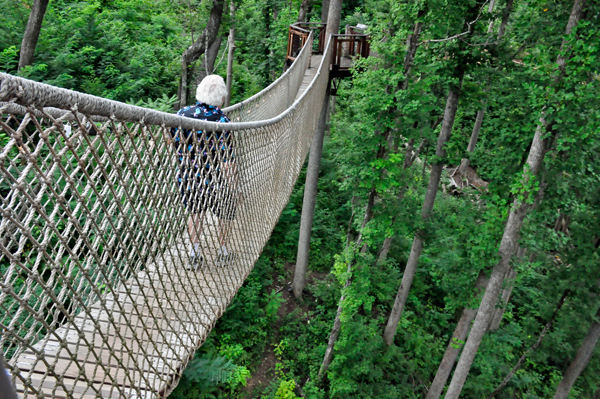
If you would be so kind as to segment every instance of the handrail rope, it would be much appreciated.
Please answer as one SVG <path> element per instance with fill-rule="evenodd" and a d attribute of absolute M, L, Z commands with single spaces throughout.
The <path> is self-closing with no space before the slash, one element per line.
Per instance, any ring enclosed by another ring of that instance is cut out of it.
<path fill-rule="evenodd" d="M 265 88 L 259 92 L 252 96 L 240 102 L 223 109 L 224 113 L 228 113 L 243 107 L 257 98 L 262 96 L 273 89 L 276 86 L 282 82 L 288 75 L 292 73 L 294 69 L 298 67 L 299 63 L 294 62 L 281 76 Z M 310 46 L 308 46 L 304 45 L 297 58 L 301 57 L 305 51 L 311 51 L 305 49 Z"/>
<path fill-rule="evenodd" d="M 0 73 L 0 103 L 18 104 L 24 107 L 30 106 L 68 110 L 70 106 L 76 106 L 79 113 L 133 122 L 144 120 L 144 124 L 162 125 L 169 127 L 181 127 L 185 129 L 202 130 L 207 130 L 219 132 L 230 130 L 247 130 L 270 125 L 279 121 L 295 108 L 295 103 L 278 116 L 264 121 L 220 123 L 204 121 L 128 104 L 49 85 L 4 73 Z M 291 73 L 293 65 L 300 65 L 300 62 L 295 62 L 282 76 L 260 92 L 242 102 L 222 110 L 227 113 L 241 108 L 266 94 L 283 81 Z M 305 45 L 301 52 L 308 51 L 309 46 Z M 12 108 L 12 110 L 19 110 L 19 108 Z M 24 95 L 31 92 L 29 96 Z"/>

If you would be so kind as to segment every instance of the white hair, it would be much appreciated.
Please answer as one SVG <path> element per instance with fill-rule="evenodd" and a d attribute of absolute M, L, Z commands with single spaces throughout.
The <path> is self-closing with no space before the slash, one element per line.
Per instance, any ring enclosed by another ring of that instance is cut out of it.
<path fill-rule="evenodd" d="M 227 87 L 222 77 L 218 75 L 207 75 L 198 86 L 196 92 L 196 99 L 200 102 L 209 105 L 220 107 L 223 105 L 225 97 L 227 96 Z"/>

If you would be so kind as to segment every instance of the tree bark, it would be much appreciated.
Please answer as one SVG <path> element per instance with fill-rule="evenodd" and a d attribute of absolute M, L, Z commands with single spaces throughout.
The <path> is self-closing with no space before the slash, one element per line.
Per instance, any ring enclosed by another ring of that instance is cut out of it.
<path fill-rule="evenodd" d="M 306 22 L 308 7 L 309 9 L 310 0 L 302 0 L 299 11 L 298 15 L 297 22 Z"/>
<path fill-rule="evenodd" d="M 329 8 L 330 4 L 330 0 L 323 0 L 322 3 L 321 19 L 321 23 L 326 24 L 328 21 Z"/>
<path fill-rule="evenodd" d="M 565 32 L 565 35 L 570 35 L 573 29 L 578 23 L 582 16 L 585 0 L 575 0 L 567 25 Z M 557 63 L 562 75 L 557 79 L 561 78 L 565 71 L 566 63 L 566 59 L 560 54 L 557 58 Z M 564 38 L 560 49 L 564 51 L 564 46 L 567 44 Z"/>
<path fill-rule="evenodd" d="M 331 34 L 338 34 L 340 25 L 342 5 L 342 0 L 330 0 L 328 14 L 327 25 L 326 29 L 325 40 L 327 41 Z"/>
<path fill-rule="evenodd" d="M 476 119 L 470 140 L 467 149 L 467 153 L 472 153 L 475 149 L 478 138 L 481 128 L 485 111 L 485 104 L 482 109 L 477 112 Z M 459 167 L 458 172 L 460 176 L 463 176 L 470 162 L 469 158 L 463 158 Z"/>
<path fill-rule="evenodd" d="M 343 310 L 343 304 L 345 299 L 345 295 L 343 292 L 339 301 L 335 319 L 333 327 L 331 331 L 323 361 L 318 374 L 318 378 L 321 378 L 327 371 L 332 361 L 333 357 L 333 349 L 341 331 L 341 314 Z M 351 283 L 350 278 L 346 282 L 342 292 L 349 287 Z M 352 263 L 349 263 L 347 270 L 349 274 L 351 270 Z"/>
<path fill-rule="evenodd" d="M 213 0 L 213 4 L 207 25 L 196 41 L 183 52 L 181 60 L 181 73 L 180 84 L 178 92 L 179 98 L 179 107 L 181 108 L 187 105 L 188 84 L 190 79 L 190 65 L 195 61 L 212 45 L 216 38 L 220 27 L 224 6 L 225 0 Z"/>
<path fill-rule="evenodd" d="M 595 346 L 600 336 L 600 308 L 594 317 L 596 318 L 591 325 L 587 335 L 584 338 L 582 344 L 564 374 L 563 378 L 559 384 L 553 399 L 567 399 L 572 386 L 588 364 L 594 351 Z"/>
<path fill-rule="evenodd" d="M 488 8 L 488 12 L 491 13 L 493 12 L 495 5 L 495 0 L 490 0 L 489 3 Z M 488 34 L 492 32 L 493 31 L 494 21 L 493 19 L 489 21 L 488 28 L 487 30 Z"/>
<path fill-rule="evenodd" d="M 370 191 L 366 207 L 365 208 L 365 213 L 359 234 L 357 242 L 357 247 L 363 240 L 363 231 L 365 227 L 372 218 L 373 216 L 373 209 L 375 201 L 377 197 L 377 191 L 374 186 Z M 368 249 L 367 243 L 362 245 L 360 252 L 362 253 L 366 253 Z"/>
<path fill-rule="evenodd" d="M 422 27 L 422 22 L 416 22 L 413 29 L 412 33 L 408 35 L 407 40 L 407 52 L 405 56 L 404 63 L 404 80 L 402 83 L 402 90 L 406 90 L 408 87 L 408 78 L 410 74 L 415 56 Z M 425 14 L 425 10 L 420 10 L 418 16 L 420 17 Z"/>
<path fill-rule="evenodd" d="M 439 160 L 432 167 L 430 178 L 424 202 L 421 212 L 421 217 L 424 222 L 429 218 L 436 196 L 443 167 L 441 160 L 446 156 L 446 151 L 444 147 L 450 137 L 455 119 L 462 80 L 464 72 L 460 72 L 458 87 L 452 87 L 449 91 L 441 129 L 436 150 L 436 156 Z M 404 273 L 403 278 L 384 332 L 384 340 L 387 345 L 391 345 L 393 341 L 397 328 L 398 323 L 401 317 L 416 270 L 419 258 L 422 251 L 423 245 L 422 232 L 415 235 L 409 258 Z"/>
<path fill-rule="evenodd" d="M 484 102 L 482 109 L 477 112 L 476 119 L 470 140 L 468 146 L 467 151 L 470 155 L 475 150 L 482 124 L 486 108 L 486 104 Z M 513 0 L 508 0 L 504 10 L 503 17 L 497 37 L 499 41 L 503 37 L 510 14 L 512 8 Z M 470 158 L 463 158 L 458 169 L 459 176 L 463 176 L 470 162 Z M 494 3 L 492 0 L 489 5 L 488 11 L 493 13 Z M 488 34 L 492 32 L 493 28 L 493 20 L 488 27 Z M 485 90 L 488 91 L 489 87 Z"/>
<path fill-rule="evenodd" d="M 391 246 L 392 238 L 391 236 L 385 238 L 378 256 L 376 263 L 379 264 L 383 263 L 386 260 L 389 253 Z"/>
<path fill-rule="evenodd" d="M 507 3 L 503 13 L 503 15 L 500 27 L 498 32 L 497 39 L 499 40 L 504 36 L 506 27 L 508 22 L 513 4 L 513 0 L 507 0 Z"/>
<path fill-rule="evenodd" d="M 34 60 L 35 50 L 40 33 L 44 17 L 49 1 L 50 0 L 34 0 L 22 41 L 20 52 L 20 57 L 18 67 L 18 71 L 24 67 L 32 64 Z"/>
<path fill-rule="evenodd" d="M 195 85 L 197 85 L 207 76 L 213 73 L 215 68 L 215 64 L 219 54 L 219 50 L 222 42 L 222 37 L 217 37 L 209 48 L 204 54 L 204 58 L 199 72 L 197 78 L 196 76 Z"/>
<path fill-rule="evenodd" d="M 228 107 L 231 102 L 231 95 L 233 76 L 233 68 L 235 45 L 235 4 L 234 0 L 230 0 L 230 28 L 228 40 L 228 47 L 227 70 L 226 77 L 227 95 L 224 107 Z"/>
<path fill-rule="evenodd" d="M 456 360 L 468 334 L 471 324 L 477 313 L 478 309 L 465 307 L 455 329 L 452 337 L 427 394 L 426 399 L 435 399 L 439 398 L 455 364 Z M 482 271 L 478 277 L 475 285 L 476 289 L 476 293 L 475 297 L 477 297 L 487 284 L 487 279 Z"/>
<path fill-rule="evenodd" d="M 323 143 L 329 104 L 329 86 L 326 91 L 325 97 L 318 124 L 311 146 L 304 191 L 303 205 L 301 218 L 300 233 L 294 277 L 292 288 L 294 295 L 297 300 L 301 300 L 302 296 L 302 292 L 306 284 L 306 276 L 308 265 L 310 246 L 310 242 L 318 185 L 318 178 L 322 154 Z"/>
<path fill-rule="evenodd" d="M 502 307 L 496 308 L 490 324 L 489 331 L 494 331 L 498 330 L 502 319 L 507 305 L 510 299 L 511 294 L 514 287 L 514 281 L 517 274 L 516 270 L 510 268 L 505 279 L 505 283 L 507 283 L 507 287 L 503 289 L 501 297 Z"/>
<path fill-rule="evenodd" d="M 537 341 L 529 348 L 523 353 L 516 364 L 511 370 L 502 382 L 486 399 L 492 399 L 503 389 L 525 360 L 528 354 L 536 350 L 545 336 L 552 326 L 557 314 L 562 307 L 566 299 L 570 292 L 570 290 L 565 290 L 558 303 L 553 313 L 541 332 L 539 337 Z"/>

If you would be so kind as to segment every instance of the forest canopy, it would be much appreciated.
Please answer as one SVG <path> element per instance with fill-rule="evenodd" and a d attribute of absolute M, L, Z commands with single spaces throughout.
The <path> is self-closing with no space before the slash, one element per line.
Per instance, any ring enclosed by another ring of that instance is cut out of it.
<path fill-rule="evenodd" d="M 355 60 L 351 78 L 335 81 L 319 176 L 306 286 L 299 294 L 292 291 L 300 228 L 306 170 L 302 174 L 255 268 L 185 372 L 172 398 L 441 398 L 600 398 L 600 139 L 600 2 L 593 0 L 461 0 L 450 2 L 431 0 L 349 0 L 342 3 L 342 25 L 366 24 L 373 56 Z M 19 68 L 20 48 L 34 1 L 0 0 L 0 71 L 99 96 L 171 112 L 178 108 L 182 89 L 182 54 L 195 43 L 204 46 L 183 74 L 195 85 L 208 71 L 226 76 L 228 34 L 235 25 L 232 105 L 261 90 L 283 72 L 288 28 L 303 8 L 306 21 L 321 22 L 323 4 L 318 0 L 236 0 L 234 18 L 224 0 L 129 0 L 49 1 L 31 64 Z M 207 47 L 198 38 L 209 37 L 210 16 L 217 6 L 223 9 Z M 324 362 L 328 345 L 333 356 Z"/>

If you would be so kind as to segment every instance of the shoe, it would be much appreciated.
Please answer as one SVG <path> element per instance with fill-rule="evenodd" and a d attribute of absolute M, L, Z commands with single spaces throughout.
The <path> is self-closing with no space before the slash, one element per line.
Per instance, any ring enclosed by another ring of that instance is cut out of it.
<path fill-rule="evenodd" d="M 200 255 L 191 255 L 190 257 L 190 261 L 191 262 L 186 265 L 186 270 L 198 269 L 201 265 L 203 262 L 203 257 Z"/>
<path fill-rule="evenodd" d="M 233 263 L 235 259 L 235 255 L 230 252 L 226 255 L 221 254 L 223 253 L 218 254 L 217 261 L 217 266 L 224 267 L 228 266 L 228 265 Z"/>

